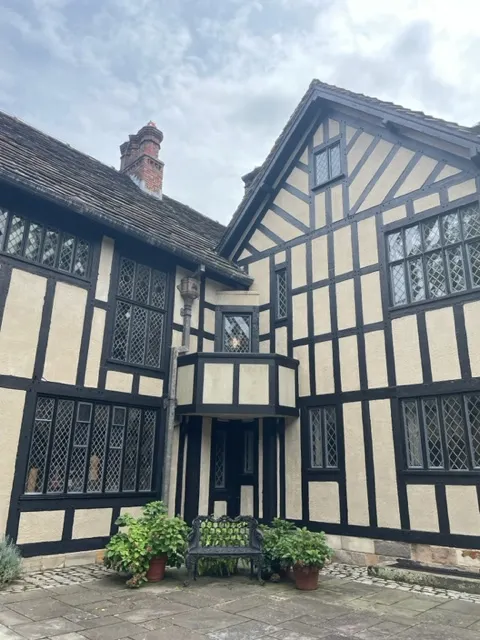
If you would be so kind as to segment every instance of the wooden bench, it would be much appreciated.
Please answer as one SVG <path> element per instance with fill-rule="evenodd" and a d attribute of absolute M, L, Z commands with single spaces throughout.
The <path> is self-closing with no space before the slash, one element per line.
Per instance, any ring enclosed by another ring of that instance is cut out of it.
<path fill-rule="evenodd" d="M 251 578 L 254 573 L 254 564 L 257 568 L 257 577 L 261 585 L 264 585 L 261 577 L 264 559 L 263 548 L 263 535 L 259 528 L 258 522 L 252 516 L 239 516 L 233 519 L 227 516 L 222 516 L 216 519 L 212 516 L 197 516 L 192 524 L 192 530 L 188 539 L 188 550 L 186 556 L 186 565 L 188 573 L 188 577 L 184 584 L 188 586 L 192 578 L 196 579 L 198 561 L 202 558 L 237 558 L 250 560 Z"/>

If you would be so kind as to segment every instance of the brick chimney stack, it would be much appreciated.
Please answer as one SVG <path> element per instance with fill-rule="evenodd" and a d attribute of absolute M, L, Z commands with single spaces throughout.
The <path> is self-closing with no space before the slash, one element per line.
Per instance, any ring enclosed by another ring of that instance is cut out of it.
<path fill-rule="evenodd" d="M 135 134 L 129 136 L 129 140 L 120 146 L 121 158 L 120 171 L 130 176 L 135 183 L 139 185 L 142 189 L 150 194 L 160 198 L 162 197 L 163 174 L 164 164 L 158 157 L 161 143 L 163 139 L 163 133 L 157 128 L 155 123 L 151 121 Z"/>

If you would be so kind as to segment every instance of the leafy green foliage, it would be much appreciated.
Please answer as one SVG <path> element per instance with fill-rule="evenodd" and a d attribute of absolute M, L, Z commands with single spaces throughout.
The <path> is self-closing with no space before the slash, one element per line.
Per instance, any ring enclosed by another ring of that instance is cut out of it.
<path fill-rule="evenodd" d="M 311 532 L 305 527 L 283 536 L 278 542 L 276 546 L 276 552 L 281 562 L 287 566 L 310 567 L 322 568 L 325 564 L 333 555 L 333 551 L 327 544 L 324 532 Z"/>
<path fill-rule="evenodd" d="M 284 567 L 278 549 L 278 544 L 283 537 L 298 531 L 298 528 L 291 522 L 275 518 L 272 522 L 270 526 L 262 525 L 260 527 L 264 537 L 263 545 L 264 557 L 264 572 L 267 574 L 275 574 L 280 572 Z"/>
<path fill-rule="evenodd" d="M 126 584 L 131 587 L 139 587 L 146 579 L 146 572 L 148 571 L 150 559 L 163 555 L 168 555 L 168 566 L 180 566 L 183 562 L 187 544 L 188 526 L 180 517 L 168 517 L 167 510 L 163 502 L 153 502 L 144 506 L 142 516 L 135 518 L 129 514 L 125 514 L 117 519 L 116 524 L 125 530 L 120 531 L 112 537 L 106 548 L 104 563 L 108 568 L 132 575 Z"/>
<path fill-rule="evenodd" d="M 7 537 L 0 541 L 0 587 L 4 586 L 19 577 L 22 570 L 22 559 L 19 548 Z"/>

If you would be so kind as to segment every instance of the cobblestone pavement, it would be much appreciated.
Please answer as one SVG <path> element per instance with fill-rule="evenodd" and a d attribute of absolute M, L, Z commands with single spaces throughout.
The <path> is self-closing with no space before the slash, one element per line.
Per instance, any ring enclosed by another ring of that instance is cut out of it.
<path fill-rule="evenodd" d="M 263 587 L 243 576 L 221 579 L 201 578 L 186 590 L 181 586 L 184 573 L 170 572 L 162 583 L 148 585 L 136 591 L 128 590 L 120 578 L 97 567 L 81 567 L 46 572 L 32 575 L 9 590 L 0 592 L 0 640 L 54 638 L 58 640 L 205 640 L 312 640 L 316 638 L 339 640 L 350 638 L 373 640 L 392 638 L 400 640 L 477 640 L 480 635 L 480 604 L 456 597 L 430 592 L 416 593 L 415 586 L 380 584 L 361 570 L 334 565 L 322 574 L 319 589 L 314 592 L 298 592 L 289 581 L 277 584 L 268 583 Z"/>

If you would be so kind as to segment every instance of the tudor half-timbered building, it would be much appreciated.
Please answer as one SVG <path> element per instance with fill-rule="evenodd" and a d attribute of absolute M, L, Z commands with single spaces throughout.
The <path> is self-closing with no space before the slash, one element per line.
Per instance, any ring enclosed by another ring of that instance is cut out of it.
<path fill-rule="evenodd" d="M 244 177 L 245 195 L 227 229 L 162 194 L 163 165 L 157 156 L 163 136 L 151 122 L 123 145 L 120 173 L 103 165 L 9 117 L 0 118 L 0 411 L 3 426 L 0 502 L 1 527 L 19 542 L 25 554 L 59 565 L 70 553 L 100 550 L 114 530 L 117 514 L 160 497 L 189 521 L 199 513 L 251 514 L 267 522 L 277 515 L 326 532 L 340 559 L 369 564 L 390 556 L 480 569 L 476 553 L 480 523 L 480 343 L 477 326 L 480 318 L 480 138 L 475 130 L 314 81 L 262 165 Z"/>

